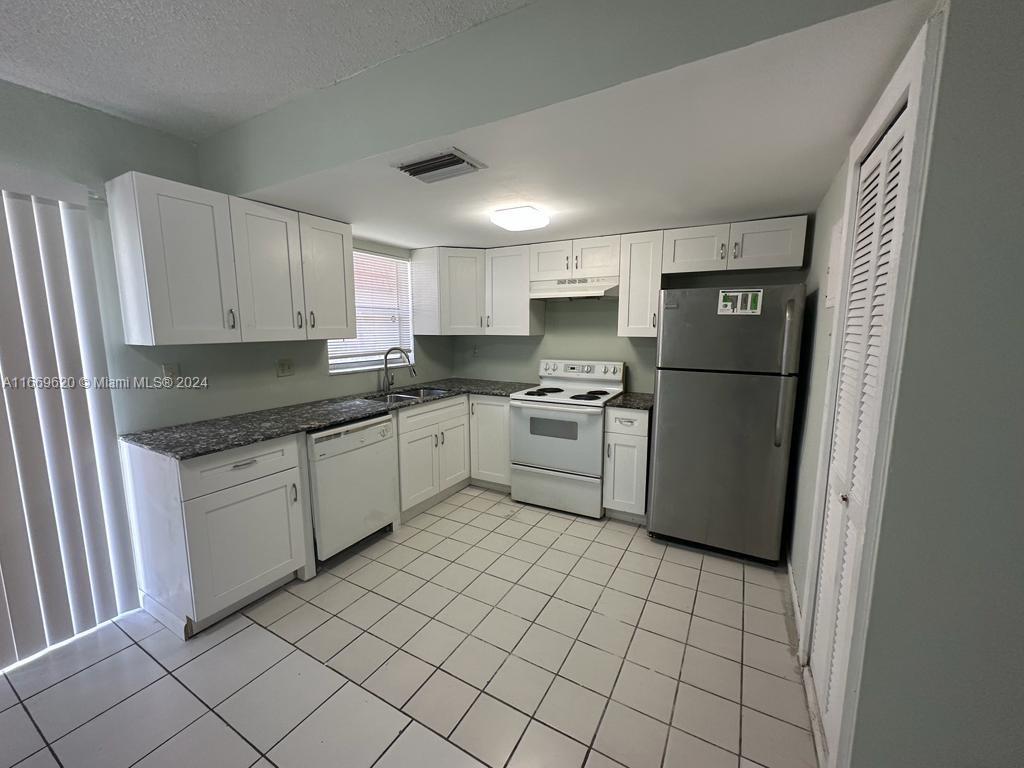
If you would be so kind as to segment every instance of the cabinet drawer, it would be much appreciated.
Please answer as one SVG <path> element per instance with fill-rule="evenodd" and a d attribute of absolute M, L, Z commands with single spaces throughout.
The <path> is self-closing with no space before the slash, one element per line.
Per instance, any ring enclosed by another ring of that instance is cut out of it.
<path fill-rule="evenodd" d="M 407 431 L 437 424 L 447 420 L 468 414 L 468 396 L 461 395 L 421 405 L 406 407 L 398 410 L 398 421 L 400 431 Z"/>
<path fill-rule="evenodd" d="M 298 466 L 296 438 L 289 436 L 200 457 L 182 462 L 180 466 L 180 480 L 183 501 L 191 499 Z"/>
<path fill-rule="evenodd" d="M 618 408 L 607 408 L 605 416 L 605 428 L 606 432 L 635 435 L 647 435 L 648 429 L 649 412 L 645 410 Z"/>

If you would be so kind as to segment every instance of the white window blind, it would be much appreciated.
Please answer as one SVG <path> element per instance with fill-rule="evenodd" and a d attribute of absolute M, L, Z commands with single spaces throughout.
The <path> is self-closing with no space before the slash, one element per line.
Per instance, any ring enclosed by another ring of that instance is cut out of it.
<path fill-rule="evenodd" d="M 382 367 L 384 353 L 391 347 L 400 347 L 412 355 L 413 351 L 410 265 L 407 260 L 357 251 L 354 255 L 354 287 L 356 311 L 356 338 L 328 340 L 329 369 L 331 373 L 338 373 Z"/>
<path fill-rule="evenodd" d="M 83 206 L 3 189 L 0 213 L 0 372 L 5 380 L 0 405 L 0 645 L 0 668 L 138 606 L 138 600 L 127 515 L 124 501 L 110 392 L 78 383 L 106 377 L 107 371 L 89 237 L 87 213 Z"/>

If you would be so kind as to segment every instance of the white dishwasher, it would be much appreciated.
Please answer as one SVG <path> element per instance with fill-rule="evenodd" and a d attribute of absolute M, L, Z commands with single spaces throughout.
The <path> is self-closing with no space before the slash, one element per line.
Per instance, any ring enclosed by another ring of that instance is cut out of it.
<path fill-rule="evenodd" d="M 393 419 L 388 415 L 308 435 L 308 450 L 312 479 L 312 500 L 317 559 L 325 560 L 380 529 L 393 524 L 397 528 L 400 523 L 397 444 Z"/>

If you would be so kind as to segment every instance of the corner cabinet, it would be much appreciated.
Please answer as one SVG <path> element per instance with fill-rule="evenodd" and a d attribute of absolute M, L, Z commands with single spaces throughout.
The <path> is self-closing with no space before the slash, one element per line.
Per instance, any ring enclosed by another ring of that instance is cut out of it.
<path fill-rule="evenodd" d="M 355 316 L 351 226 L 345 224 L 130 171 L 106 183 L 126 344 L 152 345 L 343 338 L 355 336 Z"/>
<path fill-rule="evenodd" d="M 605 408 L 605 441 L 603 505 L 606 510 L 622 513 L 622 517 L 642 522 L 645 515 L 647 480 L 649 411 L 636 409 Z"/>
<path fill-rule="evenodd" d="M 398 412 L 399 479 L 402 513 L 428 501 L 443 492 L 467 480 L 470 475 L 470 428 L 467 397 L 463 395 L 421 405 L 402 408 Z"/>
<path fill-rule="evenodd" d="M 510 439 L 509 430 L 510 402 L 508 397 L 470 395 L 470 431 L 471 465 L 470 475 L 472 479 L 509 487 L 511 480 Z"/>
<path fill-rule="evenodd" d="M 434 247 L 413 250 L 411 266 L 413 317 L 413 330 L 415 335 L 464 335 L 483 334 L 486 311 L 485 282 L 485 253 L 483 249 Z"/>
<path fill-rule="evenodd" d="M 294 435 L 179 462 L 122 440 L 120 448 L 143 607 L 183 639 L 258 597 L 295 573 L 309 579 L 315 574 L 307 485 L 304 438 Z"/>
<path fill-rule="evenodd" d="M 662 272 L 662 258 L 664 234 L 661 230 L 623 235 L 621 239 L 621 254 L 619 270 L 618 337 L 657 337 L 658 303 Z"/>

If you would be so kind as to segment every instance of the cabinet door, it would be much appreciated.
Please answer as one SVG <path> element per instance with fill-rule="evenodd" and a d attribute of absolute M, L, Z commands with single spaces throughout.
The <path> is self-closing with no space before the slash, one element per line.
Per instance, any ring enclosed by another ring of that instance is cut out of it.
<path fill-rule="evenodd" d="M 728 245 L 730 230 L 730 224 L 715 225 L 666 230 L 664 234 L 662 272 L 667 273 L 697 272 L 725 270 L 727 266 L 726 251 Z"/>
<path fill-rule="evenodd" d="M 142 174 L 134 174 L 134 180 L 142 248 L 148 285 L 154 344 L 216 343 L 241 340 L 236 281 L 228 199 L 226 195 Z"/>
<path fill-rule="evenodd" d="M 441 333 L 447 335 L 483 334 L 485 314 L 485 259 L 483 250 L 464 248 L 439 248 L 440 279 Z"/>
<path fill-rule="evenodd" d="M 807 216 L 790 217 L 735 223 L 730 226 L 730 242 L 728 264 L 728 269 L 742 269 L 792 267 L 800 267 L 803 261 Z"/>
<path fill-rule="evenodd" d="M 645 503 L 647 468 L 647 436 L 610 433 L 605 434 L 605 446 L 603 504 L 605 508 L 641 515 L 645 514 Z"/>
<path fill-rule="evenodd" d="M 307 339 L 355 338 L 356 328 L 351 228 L 348 224 L 300 213 L 299 218 L 307 328 Z"/>
<path fill-rule="evenodd" d="M 619 272 L 620 248 L 620 235 L 614 235 L 576 240 L 572 241 L 573 260 L 572 265 L 574 278 L 618 276 Z"/>
<path fill-rule="evenodd" d="M 439 438 L 439 474 L 440 490 L 444 490 L 470 477 L 470 448 L 469 417 L 461 416 L 443 422 L 438 426 Z"/>
<path fill-rule="evenodd" d="M 238 290 L 242 341 L 300 340 L 306 338 L 306 326 L 298 216 L 295 212 L 231 196 L 230 207 Z"/>
<path fill-rule="evenodd" d="M 621 239 L 621 251 L 619 275 L 618 335 L 625 337 L 655 337 L 657 333 L 657 312 L 662 270 L 663 231 L 655 231 L 623 235 Z"/>
<path fill-rule="evenodd" d="M 571 261 L 572 257 L 572 241 L 561 241 L 529 245 L 529 280 L 548 280 L 571 277 L 572 272 Z"/>
<path fill-rule="evenodd" d="M 404 511 L 440 492 L 439 477 L 439 438 L 435 424 L 399 434 L 399 481 L 401 496 L 401 507 Z"/>
<path fill-rule="evenodd" d="M 511 468 L 509 438 L 509 398 L 479 396 L 470 396 L 470 422 L 471 478 L 503 485 L 511 485 Z"/>
<path fill-rule="evenodd" d="M 243 599 L 304 565 L 304 543 L 302 498 L 299 468 L 293 468 L 185 502 L 184 509 L 189 561 L 196 615 L 192 618 L 199 621 Z"/>
<path fill-rule="evenodd" d="M 486 250 L 486 304 L 485 333 L 499 335 L 530 335 L 530 312 L 529 285 L 530 275 L 528 246 L 517 246 Z"/>

